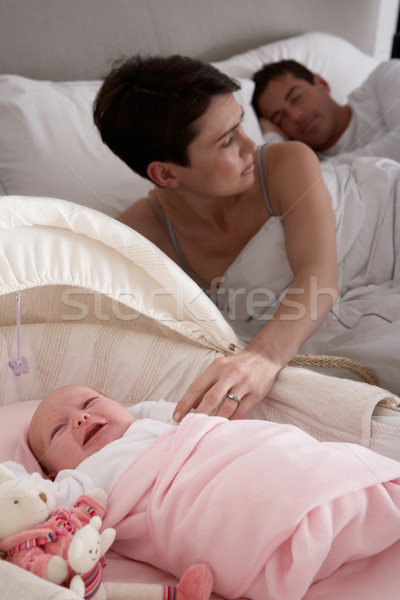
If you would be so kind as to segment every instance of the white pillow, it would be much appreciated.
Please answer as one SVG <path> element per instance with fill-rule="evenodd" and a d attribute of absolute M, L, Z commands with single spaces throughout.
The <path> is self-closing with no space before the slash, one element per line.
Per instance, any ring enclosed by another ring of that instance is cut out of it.
<path fill-rule="evenodd" d="M 139 198 L 146 194 L 152 183 L 135 174 L 103 144 L 92 119 L 92 103 L 100 81 L 64 82 L 37 81 L 14 75 L 0 75 L 0 194 L 58 197 L 94 208 L 114 217 Z M 267 62 L 293 57 L 327 79 L 332 88 L 332 95 L 342 103 L 349 92 L 361 83 L 379 62 L 342 39 L 325 33 L 311 33 L 268 44 L 213 64 L 239 81 L 243 88 L 235 95 L 245 111 L 244 130 L 257 143 L 262 143 L 262 136 L 251 102 L 253 89 L 252 74 Z"/>
<path fill-rule="evenodd" d="M 332 90 L 332 96 L 340 103 L 345 102 L 349 93 L 363 82 L 369 74 L 379 63 L 377 59 L 367 54 L 349 42 L 341 38 L 330 34 L 319 32 L 314 32 L 296 36 L 264 45 L 213 64 L 222 71 L 235 78 L 249 78 L 266 63 L 278 61 L 284 59 L 294 59 L 308 67 L 311 71 L 319 74 L 327 80 Z"/>
<path fill-rule="evenodd" d="M 100 81 L 62 82 L 38 81 L 14 75 L 1 75 L 0 80 L 0 178 L 5 194 L 58 197 L 94 208 L 112 216 L 116 216 L 151 187 L 151 183 L 135 174 L 103 144 L 92 119 L 92 103 Z"/>
<path fill-rule="evenodd" d="M 1 75 L 0 80 L 0 185 L 4 194 L 58 197 L 97 209 L 114 217 L 147 192 L 153 186 L 150 182 L 134 173 L 103 144 L 92 119 L 92 102 L 99 87 L 100 81 L 64 82 L 38 81 L 14 75 Z M 261 132 L 252 110 L 246 110 L 250 106 L 253 89 L 251 80 L 243 81 L 243 89 L 235 94 L 245 110 L 244 128 L 258 143 L 262 142 Z"/>
<path fill-rule="evenodd" d="M 238 102 L 242 107 L 244 111 L 244 116 L 242 124 L 244 130 L 248 136 L 258 144 L 263 144 L 263 135 L 255 112 L 251 105 L 251 102 L 255 86 L 254 82 L 250 79 L 235 77 L 236 81 L 240 84 L 241 88 L 234 94 Z"/>

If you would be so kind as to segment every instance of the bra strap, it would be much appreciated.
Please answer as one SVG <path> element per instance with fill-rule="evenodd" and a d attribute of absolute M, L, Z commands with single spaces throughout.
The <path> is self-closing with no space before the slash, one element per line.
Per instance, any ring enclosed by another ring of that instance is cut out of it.
<path fill-rule="evenodd" d="M 266 144 L 264 145 L 258 146 L 257 151 L 257 161 L 259 172 L 260 179 L 263 193 L 264 202 L 268 211 L 271 216 L 275 216 L 275 214 L 271 207 L 268 196 L 265 179 L 264 172 L 261 159 L 262 150 L 268 145 Z"/>

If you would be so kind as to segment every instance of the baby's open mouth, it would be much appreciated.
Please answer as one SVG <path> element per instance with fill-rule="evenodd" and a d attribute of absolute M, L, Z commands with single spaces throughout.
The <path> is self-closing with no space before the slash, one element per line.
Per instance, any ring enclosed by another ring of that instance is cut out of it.
<path fill-rule="evenodd" d="M 105 424 L 95 424 L 94 426 L 89 429 L 86 433 L 83 444 L 85 446 L 88 442 L 104 425 Z"/>

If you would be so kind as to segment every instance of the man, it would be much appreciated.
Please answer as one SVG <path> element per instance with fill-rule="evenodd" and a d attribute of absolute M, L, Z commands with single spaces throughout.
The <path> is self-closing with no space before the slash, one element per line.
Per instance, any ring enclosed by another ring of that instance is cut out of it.
<path fill-rule="evenodd" d="M 331 97 L 329 84 L 319 75 L 311 72 L 307 68 L 293 60 L 285 60 L 275 63 L 267 64 L 254 75 L 255 87 L 253 98 L 253 104 L 265 135 L 265 141 L 300 140 L 315 150 L 321 160 L 334 157 L 336 162 L 350 162 L 358 156 L 381 156 L 400 161 L 400 60 L 393 59 L 380 63 L 362 85 L 350 94 L 346 105 L 340 105 Z"/>

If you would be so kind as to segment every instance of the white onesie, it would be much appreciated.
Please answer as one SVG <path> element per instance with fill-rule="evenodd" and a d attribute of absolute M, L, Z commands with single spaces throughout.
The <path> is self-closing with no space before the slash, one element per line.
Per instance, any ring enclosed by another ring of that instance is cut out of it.
<path fill-rule="evenodd" d="M 79 495 L 87 492 L 96 487 L 102 487 L 108 494 L 115 483 L 131 463 L 133 459 L 153 443 L 156 438 L 176 425 L 172 418 L 176 403 L 160 400 L 143 402 L 128 408 L 136 420 L 130 426 L 122 437 L 109 444 L 83 461 L 74 469 L 65 469 L 58 474 L 54 481 L 43 479 L 39 473 L 32 473 L 29 478 L 40 480 L 48 489 L 55 498 L 57 506 L 71 507 Z M 26 475 L 26 470 L 20 464 L 10 461 L 4 465 L 17 475 Z"/>

